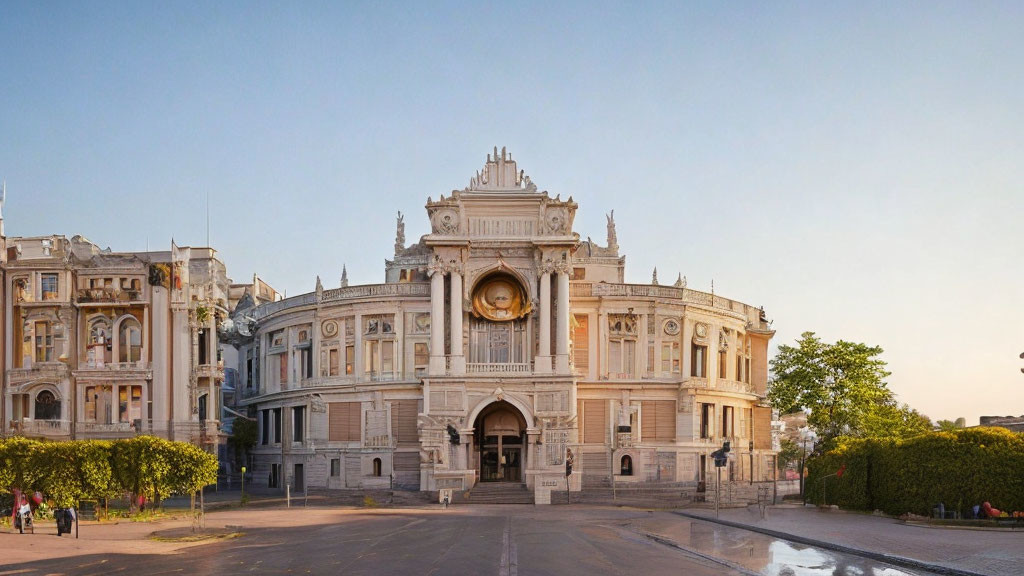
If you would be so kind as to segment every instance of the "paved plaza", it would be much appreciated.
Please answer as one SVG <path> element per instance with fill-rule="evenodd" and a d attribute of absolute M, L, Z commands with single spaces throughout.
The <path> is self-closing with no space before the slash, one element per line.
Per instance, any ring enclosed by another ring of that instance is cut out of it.
<path fill-rule="evenodd" d="M 35 535 L 0 533 L 0 574 L 106 574 L 123 572 L 153 574 L 185 573 L 202 574 L 499 574 L 587 574 L 748 574 L 782 575 L 817 574 L 872 574 L 890 576 L 933 573 L 929 570 L 893 566 L 854 554 L 845 554 L 665 511 L 587 506 L 496 506 L 371 509 L 319 507 L 230 509 L 207 514 L 205 531 L 231 537 L 193 542 L 182 541 L 191 532 L 188 520 L 167 520 L 151 523 L 81 524 L 81 538 L 56 537 L 53 524 L 41 524 Z M 761 521 L 755 509 L 722 510 L 722 518 L 817 538 L 915 557 L 978 574 L 1018 574 L 1024 533 L 931 529 L 904 525 L 890 519 L 780 508 L 770 511 L 770 520 Z M 692 513 L 715 515 L 711 510 L 688 510 Z"/>

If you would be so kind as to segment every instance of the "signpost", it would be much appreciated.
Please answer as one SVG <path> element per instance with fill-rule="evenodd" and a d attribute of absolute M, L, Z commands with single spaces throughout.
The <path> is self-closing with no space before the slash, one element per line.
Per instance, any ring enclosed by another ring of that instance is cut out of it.
<path fill-rule="evenodd" d="M 717 474 L 715 506 L 716 518 L 718 518 L 721 495 L 720 489 L 721 469 L 727 465 L 727 455 L 730 451 L 730 441 L 723 442 L 723 447 L 715 451 L 711 454 L 714 459 Z"/>

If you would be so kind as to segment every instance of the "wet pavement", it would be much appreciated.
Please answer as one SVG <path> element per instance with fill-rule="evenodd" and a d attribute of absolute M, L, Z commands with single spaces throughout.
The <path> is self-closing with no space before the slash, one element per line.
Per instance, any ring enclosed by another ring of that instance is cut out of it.
<path fill-rule="evenodd" d="M 448 509 L 344 509 L 334 508 L 230 510 L 207 514 L 207 528 L 242 532 L 236 539 L 194 543 L 155 541 L 148 537 L 154 532 L 167 533 L 190 525 L 182 520 L 146 524 L 82 525 L 81 539 L 56 538 L 54 528 L 45 526 L 35 535 L 0 534 L 0 574 L 84 574 L 137 573 L 250 574 L 254 573 L 369 574 L 553 574 L 620 575 L 631 574 L 725 574 L 873 576 L 893 576 L 931 573 L 923 570 L 902 568 L 857 556 L 794 543 L 755 532 L 680 516 L 671 512 L 579 506 L 470 506 Z"/>

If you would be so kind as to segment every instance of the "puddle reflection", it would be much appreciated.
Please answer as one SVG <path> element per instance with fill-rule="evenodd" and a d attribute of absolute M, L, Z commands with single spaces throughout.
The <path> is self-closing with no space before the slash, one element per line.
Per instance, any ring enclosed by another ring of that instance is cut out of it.
<path fill-rule="evenodd" d="M 691 521 L 688 542 L 680 543 L 700 552 L 730 561 L 767 576 L 915 576 L 921 573 L 878 562 L 857 556 L 791 543 L 761 534 L 699 521 Z"/>

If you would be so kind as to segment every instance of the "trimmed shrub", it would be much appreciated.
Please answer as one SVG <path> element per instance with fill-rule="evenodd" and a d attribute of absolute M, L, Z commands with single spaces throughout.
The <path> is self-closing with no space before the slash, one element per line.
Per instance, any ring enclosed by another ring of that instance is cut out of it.
<path fill-rule="evenodd" d="M 1024 510 L 1024 477 L 1019 472 L 1024 469 L 1024 435 L 999 428 L 973 428 L 946 432 L 932 432 L 901 440 L 865 439 L 841 439 L 834 450 L 811 459 L 808 464 L 809 473 L 805 489 L 809 502 L 835 504 L 845 508 L 868 510 L 880 509 L 889 514 L 913 513 L 927 516 L 940 501 L 949 510 L 958 510 L 965 514 L 971 506 L 987 501 L 1004 510 Z M 841 467 L 844 471 L 841 477 L 834 475 Z"/>

